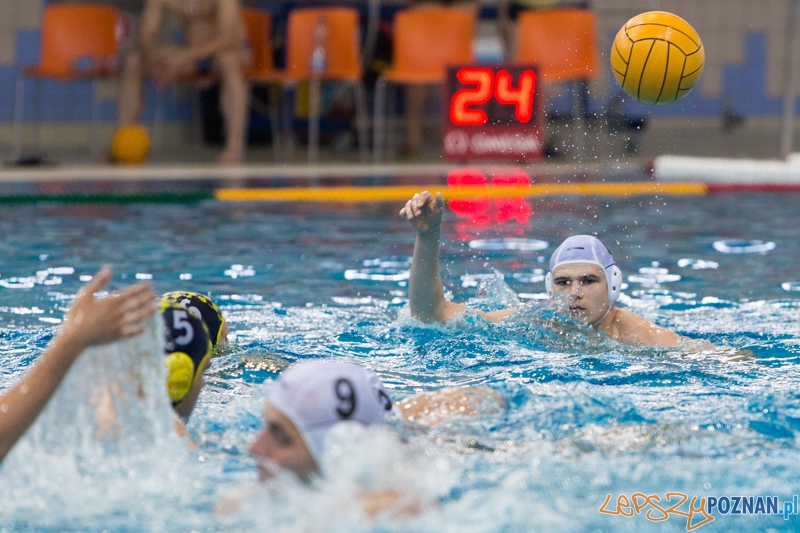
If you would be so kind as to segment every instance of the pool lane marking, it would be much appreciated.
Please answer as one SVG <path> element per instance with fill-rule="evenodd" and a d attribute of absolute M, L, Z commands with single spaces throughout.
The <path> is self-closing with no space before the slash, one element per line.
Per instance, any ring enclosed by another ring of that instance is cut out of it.
<path fill-rule="evenodd" d="M 684 196 L 703 195 L 708 194 L 708 186 L 700 182 L 681 182 L 671 183 L 649 182 L 636 182 L 634 183 L 582 183 L 566 184 L 552 183 L 534 184 L 524 187 L 478 187 L 450 188 L 445 185 L 384 186 L 364 187 L 312 187 L 262 188 L 222 188 L 214 190 L 214 197 L 221 201 L 306 202 L 364 202 L 397 201 L 405 200 L 422 190 L 440 191 L 446 199 L 458 198 L 512 196 L 534 197 L 579 195 L 584 196 L 609 196 L 676 195 Z"/>

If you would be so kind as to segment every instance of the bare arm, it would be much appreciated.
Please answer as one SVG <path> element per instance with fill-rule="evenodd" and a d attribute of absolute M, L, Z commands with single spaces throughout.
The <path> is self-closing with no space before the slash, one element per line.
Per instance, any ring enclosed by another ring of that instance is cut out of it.
<path fill-rule="evenodd" d="M 217 32 L 212 39 L 186 47 L 184 51 L 186 61 L 195 61 L 212 56 L 219 52 L 239 47 L 246 33 L 241 16 L 240 4 L 238 0 L 218 0 L 217 5 Z"/>
<path fill-rule="evenodd" d="M 104 286 L 111 277 L 111 270 L 105 267 L 81 290 L 70 308 L 58 333 L 27 374 L 13 387 L 0 397 L 0 461 L 10 451 L 16 442 L 34 422 L 56 390 L 72 364 L 86 348 L 137 335 L 144 330 L 144 320 L 155 312 L 155 296 L 149 284 L 138 284 L 118 292 L 108 298 L 96 299 L 93 294 Z"/>
<path fill-rule="evenodd" d="M 435 197 L 425 190 L 411 198 L 400 212 L 410 222 L 417 232 L 409 280 L 409 295 L 411 315 L 426 323 L 435 322 L 446 323 L 454 316 L 465 310 L 466 306 L 445 300 L 439 268 L 439 253 L 441 224 L 444 208 L 444 200 L 439 192 Z M 499 322 L 514 313 L 514 309 L 504 309 L 487 313 L 475 310 L 482 317 L 493 322 Z"/>
<path fill-rule="evenodd" d="M 412 225 L 417 232 L 411 267 L 409 285 L 409 295 L 411 314 L 423 322 L 439 322 L 444 323 L 457 314 L 465 309 L 465 306 L 445 301 L 439 269 L 439 254 L 441 223 L 445 201 L 439 192 L 434 198 L 427 190 L 411 198 L 400 212 Z"/>

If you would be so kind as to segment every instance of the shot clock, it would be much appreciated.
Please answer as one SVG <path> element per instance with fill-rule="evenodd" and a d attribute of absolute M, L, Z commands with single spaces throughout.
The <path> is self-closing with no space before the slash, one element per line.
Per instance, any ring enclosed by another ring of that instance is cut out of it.
<path fill-rule="evenodd" d="M 445 158 L 455 160 L 488 159 L 501 159 L 524 160 L 542 157 L 542 145 L 536 122 L 534 101 L 536 85 L 536 68 L 517 65 L 471 65 L 450 67 L 447 72 L 444 91 L 443 154 Z"/>

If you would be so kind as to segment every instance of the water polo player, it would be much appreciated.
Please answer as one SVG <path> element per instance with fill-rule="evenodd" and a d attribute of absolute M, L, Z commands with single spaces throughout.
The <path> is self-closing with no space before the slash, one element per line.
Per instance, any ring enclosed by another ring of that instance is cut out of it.
<path fill-rule="evenodd" d="M 203 374 L 210 365 L 212 346 L 209 333 L 204 321 L 180 305 L 161 299 L 159 306 L 165 329 L 165 349 L 167 373 L 167 390 L 175 412 L 184 420 L 188 419 L 192 412 L 205 382 Z"/>
<path fill-rule="evenodd" d="M 145 322 L 155 311 L 155 296 L 149 283 L 141 283 L 113 293 L 111 297 L 99 298 L 94 297 L 112 277 L 112 270 L 105 266 L 81 289 L 68 310 L 57 333 L 24 377 L 9 390 L 0 395 L 0 462 L 37 418 L 59 386 L 62 380 L 76 359 L 88 348 L 141 334 L 145 328 Z"/>
<path fill-rule="evenodd" d="M 549 297 L 563 297 L 570 313 L 618 342 L 667 347 L 676 346 L 683 338 L 673 332 L 657 326 L 630 311 L 618 308 L 614 305 L 619 294 L 622 277 L 611 253 L 596 237 L 579 235 L 566 239 L 552 255 L 546 280 L 546 286 Z M 445 202 L 440 193 L 435 196 L 424 190 L 409 200 L 400 212 L 417 231 L 409 283 L 410 308 L 412 315 L 424 322 L 447 322 L 454 316 L 466 310 L 466 306 L 445 300 L 438 266 L 441 226 Z M 490 312 L 474 311 L 489 321 L 500 322 L 515 312 L 515 308 Z"/>
<path fill-rule="evenodd" d="M 331 361 L 311 360 L 296 364 L 285 370 L 271 388 L 264 409 L 266 426 L 257 436 L 249 450 L 257 458 L 260 478 L 270 477 L 276 467 L 286 469 L 305 479 L 321 470 L 323 456 L 333 440 L 354 438 L 368 426 L 382 422 L 385 414 L 392 409 L 392 402 L 380 379 L 374 372 L 355 365 Z"/>
<path fill-rule="evenodd" d="M 311 360 L 295 364 L 285 371 L 272 386 L 265 405 L 266 426 L 251 445 L 250 452 L 258 458 L 261 477 L 267 477 L 276 466 L 293 472 L 302 478 L 308 478 L 311 474 L 319 472 L 324 453 L 338 439 L 353 440 L 365 427 L 383 422 L 385 414 L 397 407 L 396 413 L 411 422 L 432 426 L 453 415 L 472 416 L 502 411 L 506 403 L 498 392 L 482 387 L 456 387 L 417 394 L 394 404 L 378 376 L 372 371 L 356 365 L 324 360 Z"/>
<path fill-rule="evenodd" d="M 158 308 L 164 327 L 164 350 L 166 370 L 166 390 L 175 413 L 174 427 L 179 436 L 189 437 L 184 423 L 192 413 L 200 393 L 205 383 L 203 374 L 210 365 L 212 348 L 207 327 L 202 320 L 180 305 L 161 298 L 158 302 Z M 114 398 L 120 395 L 121 386 L 117 381 L 97 387 L 92 396 L 98 435 L 111 434 L 117 419 L 117 412 L 114 406 Z M 140 385 L 140 399 L 145 395 Z"/>
<path fill-rule="evenodd" d="M 193 314 L 204 321 L 208 329 L 213 346 L 224 346 L 227 342 L 227 338 L 229 330 L 227 323 L 219 308 L 210 297 L 195 292 L 177 291 L 164 293 L 161 297 L 161 300 L 169 301 L 180 305 L 187 309 Z"/>

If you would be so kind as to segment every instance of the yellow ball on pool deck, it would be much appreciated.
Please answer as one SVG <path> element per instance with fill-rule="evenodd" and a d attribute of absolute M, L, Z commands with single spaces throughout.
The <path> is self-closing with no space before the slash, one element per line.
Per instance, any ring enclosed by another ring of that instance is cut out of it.
<path fill-rule="evenodd" d="M 667 12 L 655 11 L 638 15 L 629 20 L 616 35 L 611 52 L 610 62 L 615 79 L 622 89 L 629 95 L 644 103 L 658 105 L 671 103 L 687 95 L 697 84 L 703 71 L 705 56 L 704 47 L 698 34 L 690 24 L 678 16 Z"/>
<path fill-rule="evenodd" d="M 130 125 L 121 127 L 117 130 L 112 139 L 111 143 L 110 152 L 112 161 L 118 163 L 127 163 L 131 164 L 144 162 L 148 157 L 151 145 L 150 138 L 146 129 L 140 125 Z"/>

